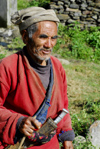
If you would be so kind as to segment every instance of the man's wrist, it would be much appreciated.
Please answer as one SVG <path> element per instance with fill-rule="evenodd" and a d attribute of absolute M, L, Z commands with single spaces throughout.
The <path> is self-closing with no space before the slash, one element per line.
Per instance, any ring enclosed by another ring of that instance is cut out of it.
<path fill-rule="evenodd" d="M 24 117 L 25 116 L 23 116 L 19 118 L 16 125 L 16 132 L 14 140 L 15 145 L 19 139 L 23 137 L 23 135 L 24 134 L 20 133 L 19 128 L 20 124 L 22 121 Z"/>
<path fill-rule="evenodd" d="M 75 137 L 75 134 L 73 130 L 69 130 L 71 131 L 63 131 L 60 133 L 58 138 L 59 142 L 63 142 L 62 143 L 65 141 L 73 141 Z"/>

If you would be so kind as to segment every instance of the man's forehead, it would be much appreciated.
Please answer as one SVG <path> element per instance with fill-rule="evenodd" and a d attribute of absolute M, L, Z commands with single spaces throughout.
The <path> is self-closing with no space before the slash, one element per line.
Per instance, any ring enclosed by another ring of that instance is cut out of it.
<path fill-rule="evenodd" d="M 56 22 L 50 21 L 40 21 L 42 22 L 38 22 L 38 28 L 45 29 L 43 30 L 51 28 L 54 29 L 52 28 L 56 29 L 57 27 L 57 26 Z"/>
<path fill-rule="evenodd" d="M 38 25 L 38 30 L 37 31 L 38 33 L 47 35 L 49 33 L 50 35 L 50 32 L 53 36 L 56 35 L 57 33 L 57 24 L 55 22 L 47 21 L 41 21 L 43 22 L 39 22 Z M 53 35 L 53 34 L 54 34 L 55 35 Z"/>

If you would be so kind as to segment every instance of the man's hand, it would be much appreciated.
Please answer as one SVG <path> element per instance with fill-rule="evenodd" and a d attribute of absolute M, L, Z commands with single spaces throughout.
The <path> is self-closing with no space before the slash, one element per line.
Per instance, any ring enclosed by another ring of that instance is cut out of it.
<path fill-rule="evenodd" d="M 63 146 L 64 149 L 73 149 L 73 146 L 72 141 L 64 141 Z"/>
<path fill-rule="evenodd" d="M 28 137 L 28 136 L 32 135 L 33 131 L 36 129 L 40 129 L 40 128 L 42 124 L 37 120 L 35 119 L 37 118 L 31 117 L 27 117 L 23 118 L 23 119 L 19 127 L 19 131 L 24 134 L 24 135 Z"/>

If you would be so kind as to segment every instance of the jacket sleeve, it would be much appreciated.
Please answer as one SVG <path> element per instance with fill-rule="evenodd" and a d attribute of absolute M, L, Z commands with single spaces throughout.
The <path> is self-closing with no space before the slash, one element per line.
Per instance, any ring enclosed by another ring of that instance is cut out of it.
<path fill-rule="evenodd" d="M 11 112 L 9 109 L 4 106 L 6 101 L 6 99 L 9 94 L 11 88 L 11 84 L 10 73 L 9 75 L 8 71 L 2 63 L 0 63 L 0 140 L 5 143 L 10 144 L 14 144 L 14 138 L 16 131 L 16 125 L 18 118 L 22 116 L 23 115 L 19 115 L 21 114 Z"/>

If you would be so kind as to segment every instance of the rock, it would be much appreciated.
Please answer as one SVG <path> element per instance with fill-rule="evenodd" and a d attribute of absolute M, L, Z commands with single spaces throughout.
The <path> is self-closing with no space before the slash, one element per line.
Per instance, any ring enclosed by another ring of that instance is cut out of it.
<path fill-rule="evenodd" d="M 71 3 L 69 7 L 75 9 L 79 9 L 79 5 L 78 5 L 74 3 L 72 5 Z"/>
<path fill-rule="evenodd" d="M 12 30 L 10 29 L 6 30 L 6 28 L 4 31 L 0 33 L 0 36 L 5 38 L 8 37 L 12 36 Z"/>
<path fill-rule="evenodd" d="M 13 38 L 21 36 L 20 33 L 19 28 L 17 26 L 13 28 L 15 29 L 12 30 L 12 36 Z"/>
<path fill-rule="evenodd" d="M 69 19 L 69 16 L 66 14 L 57 14 L 57 17 L 61 20 L 65 20 Z"/>
<path fill-rule="evenodd" d="M 70 2 L 66 0 L 64 3 L 65 4 L 70 5 Z"/>
<path fill-rule="evenodd" d="M 93 7 L 88 7 L 87 10 L 92 11 L 93 9 Z"/>
<path fill-rule="evenodd" d="M 67 60 L 59 58 L 59 59 L 62 64 L 66 64 L 67 65 L 71 63 Z"/>
<path fill-rule="evenodd" d="M 82 15 L 87 15 L 92 14 L 92 12 L 87 10 L 88 11 L 83 11 L 82 13 L 84 14 Z"/>
<path fill-rule="evenodd" d="M 2 34 L 5 30 L 5 28 L 0 28 L 0 34 Z"/>
<path fill-rule="evenodd" d="M 86 21 L 89 22 L 93 22 L 95 20 L 91 18 L 86 18 Z"/>
<path fill-rule="evenodd" d="M 79 20 L 81 18 L 74 16 L 72 16 L 72 19 L 75 20 Z"/>
<path fill-rule="evenodd" d="M 53 4 L 51 4 L 50 7 L 52 9 L 59 9 L 59 7 L 57 5 Z"/>
<path fill-rule="evenodd" d="M 86 25 L 91 25 L 86 21 L 80 21 L 80 23 Z"/>
<path fill-rule="evenodd" d="M 58 5 L 63 5 L 64 3 L 60 1 L 58 1 Z"/>
<path fill-rule="evenodd" d="M 81 11 L 77 9 L 66 8 L 66 11 L 73 12 L 80 12 L 81 14 Z"/>
<path fill-rule="evenodd" d="M 98 19 L 97 22 L 100 23 L 100 19 Z"/>
<path fill-rule="evenodd" d="M 96 3 L 100 3 L 100 0 L 95 0 Z"/>
<path fill-rule="evenodd" d="M 71 12 L 70 11 L 69 15 L 72 19 L 77 20 L 79 20 L 81 15 L 80 13 L 76 12 L 75 13 Z"/>
<path fill-rule="evenodd" d="M 86 139 L 82 136 L 78 135 L 80 136 L 75 137 L 74 142 L 74 148 L 75 148 L 81 144 L 86 143 Z"/>
<path fill-rule="evenodd" d="M 95 3 L 91 1 L 89 4 L 89 6 L 94 7 L 95 5 Z"/>
<path fill-rule="evenodd" d="M 76 0 L 77 3 L 81 4 L 82 2 L 82 0 Z"/>
<path fill-rule="evenodd" d="M 93 11 L 96 12 L 100 12 L 100 9 L 93 8 Z"/>
<path fill-rule="evenodd" d="M 92 16 L 92 18 L 96 20 L 97 20 L 98 16 L 97 18 L 97 15 Z"/>
<path fill-rule="evenodd" d="M 66 4 L 64 6 L 66 10 L 68 7 L 68 5 Z"/>
<path fill-rule="evenodd" d="M 85 27 L 87 28 L 96 27 L 96 24 L 86 24 Z"/>
<path fill-rule="evenodd" d="M 76 20 L 69 19 L 68 19 L 67 23 L 71 24 L 76 22 L 74 21 Z"/>
<path fill-rule="evenodd" d="M 70 0 L 70 2 L 75 2 L 75 0 Z"/>
<path fill-rule="evenodd" d="M 96 8 L 99 8 L 100 10 L 100 3 L 96 3 L 95 7 L 96 5 Z"/>
<path fill-rule="evenodd" d="M 87 4 L 83 4 L 85 3 L 81 4 L 81 8 L 82 7 L 86 8 L 87 6 Z"/>
<path fill-rule="evenodd" d="M 64 13 L 64 9 L 61 9 L 57 12 L 60 14 Z"/>
<path fill-rule="evenodd" d="M 95 149 L 99 149 L 100 147 L 100 120 L 95 121 L 91 126 L 90 126 L 88 135 L 90 142 L 91 140 L 92 145 L 93 145 L 97 148 Z"/>
<path fill-rule="evenodd" d="M 81 12 L 79 11 L 80 12 L 76 12 L 75 11 L 74 16 L 79 16 L 77 17 L 81 16 Z"/>
<path fill-rule="evenodd" d="M 80 18 L 80 20 L 85 21 L 85 20 L 87 17 L 87 15 L 82 15 Z"/>

